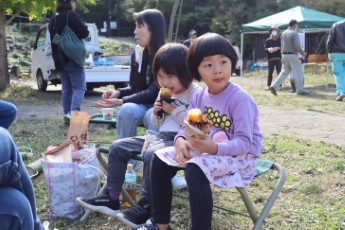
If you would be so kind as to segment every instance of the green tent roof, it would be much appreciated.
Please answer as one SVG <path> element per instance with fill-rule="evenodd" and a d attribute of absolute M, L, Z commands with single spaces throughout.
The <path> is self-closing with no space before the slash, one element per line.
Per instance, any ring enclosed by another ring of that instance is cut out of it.
<path fill-rule="evenodd" d="M 296 19 L 299 23 L 299 28 L 302 29 L 313 31 L 327 31 L 331 28 L 332 24 L 338 21 L 344 20 L 344 18 L 334 15 L 326 13 L 303 7 L 299 6 L 292 8 L 281 12 L 258 20 L 253 22 L 242 25 L 242 33 L 268 33 L 269 29 L 274 25 L 278 26 L 279 30 L 284 30 L 288 28 L 288 24 L 291 19 Z"/>

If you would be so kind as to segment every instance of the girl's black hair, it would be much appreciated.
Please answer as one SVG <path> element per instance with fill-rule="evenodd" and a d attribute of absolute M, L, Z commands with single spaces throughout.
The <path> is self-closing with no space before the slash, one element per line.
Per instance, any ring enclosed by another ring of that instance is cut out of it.
<path fill-rule="evenodd" d="M 168 74 L 174 75 L 178 77 L 182 85 L 187 89 L 193 81 L 193 78 L 188 71 L 186 59 L 187 55 L 188 49 L 185 45 L 176 43 L 167 43 L 160 48 L 157 52 L 153 60 L 152 69 L 153 79 L 158 86 L 157 74 L 160 69 L 164 70 Z"/>
<path fill-rule="evenodd" d="M 56 6 L 57 12 L 67 11 L 72 10 L 72 5 L 71 0 L 64 1 L 62 0 L 58 0 L 57 3 L 57 8 Z"/>
<path fill-rule="evenodd" d="M 148 30 L 151 32 L 150 45 L 150 53 L 152 54 L 156 53 L 159 48 L 164 44 L 165 44 L 166 24 L 165 19 L 161 11 L 160 11 L 156 9 L 148 9 L 138 13 L 134 13 L 134 20 L 140 25 L 146 24 L 148 26 Z"/>
<path fill-rule="evenodd" d="M 234 72 L 238 58 L 236 53 L 233 47 L 229 41 L 221 35 L 214 33 L 206 33 L 195 40 L 190 47 L 188 53 L 187 58 L 187 62 L 189 70 L 192 75 L 196 80 L 200 81 L 201 77 L 198 71 L 198 67 L 204 58 L 215 55 L 224 55 L 228 57 L 231 61 L 232 67 L 232 73 Z"/>

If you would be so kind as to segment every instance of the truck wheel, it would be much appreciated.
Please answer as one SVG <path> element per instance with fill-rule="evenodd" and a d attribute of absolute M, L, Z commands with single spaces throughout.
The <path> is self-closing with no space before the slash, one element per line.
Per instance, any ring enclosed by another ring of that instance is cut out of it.
<path fill-rule="evenodd" d="M 114 83 L 114 89 L 123 88 L 127 87 L 128 84 L 126 83 Z"/>
<path fill-rule="evenodd" d="M 46 92 L 47 87 L 47 83 L 43 78 L 43 76 L 41 72 L 42 71 L 38 71 L 36 75 L 37 83 L 38 90 L 42 92 Z"/>

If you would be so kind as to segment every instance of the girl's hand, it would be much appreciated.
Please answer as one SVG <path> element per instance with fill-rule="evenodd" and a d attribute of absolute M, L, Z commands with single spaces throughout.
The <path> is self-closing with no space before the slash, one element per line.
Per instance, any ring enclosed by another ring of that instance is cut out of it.
<path fill-rule="evenodd" d="M 170 115 L 175 108 L 175 107 L 168 103 L 164 101 L 162 101 L 162 106 L 161 106 L 164 112 L 165 112 Z"/>
<path fill-rule="evenodd" d="M 192 158 L 188 151 L 188 149 L 190 149 L 189 143 L 184 139 L 181 137 L 180 137 L 176 139 L 175 145 L 176 157 L 176 161 L 180 163 L 183 163 L 187 161 Z"/>
<path fill-rule="evenodd" d="M 201 153 L 208 153 L 214 155 L 217 153 L 218 148 L 216 143 L 215 143 L 207 134 L 206 139 L 202 139 L 195 137 L 191 137 L 189 141 L 190 145 L 190 148 L 194 151 Z"/>
<path fill-rule="evenodd" d="M 112 99 L 105 99 L 101 101 L 98 101 L 96 102 L 98 106 L 106 108 L 114 107 L 123 105 L 123 101 L 122 99 L 114 98 Z"/>
<path fill-rule="evenodd" d="M 156 102 L 155 100 L 153 107 L 154 105 L 153 114 L 156 115 L 157 115 L 158 112 L 162 110 L 162 102 L 161 104 L 160 99 L 156 99 Z"/>
<path fill-rule="evenodd" d="M 120 92 L 116 90 L 114 91 L 109 91 L 103 92 L 102 97 L 104 100 L 109 99 L 116 98 L 120 97 Z"/>

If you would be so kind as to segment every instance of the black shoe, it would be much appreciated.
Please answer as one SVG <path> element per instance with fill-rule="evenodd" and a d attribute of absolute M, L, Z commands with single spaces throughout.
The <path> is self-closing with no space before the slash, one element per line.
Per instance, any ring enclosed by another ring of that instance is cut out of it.
<path fill-rule="evenodd" d="M 111 216 L 115 217 L 120 211 L 120 203 L 118 199 L 116 200 L 112 200 L 108 195 L 104 194 L 101 194 L 94 197 L 87 198 L 79 197 L 76 200 L 79 205 L 85 208 L 105 214 Z"/>
<path fill-rule="evenodd" d="M 277 96 L 276 90 L 271 86 L 270 85 L 269 89 L 273 95 Z"/>
<path fill-rule="evenodd" d="M 308 93 L 304 91 L 302 92 L 297 92 L 297 95 L 301 95 L 302 96 L 308 95 Z"/>
<path fill-rule="evenodd" d="M 145 200 L 140 200 L 138 203 L 129 209 L 122 213 L 117 214 L 117 218 L 129 226 L 133 229 L 139 228 L 140 226 L 144 225 L 147 220 L 151 217 L 151 210 L 149 202 Z"/>

